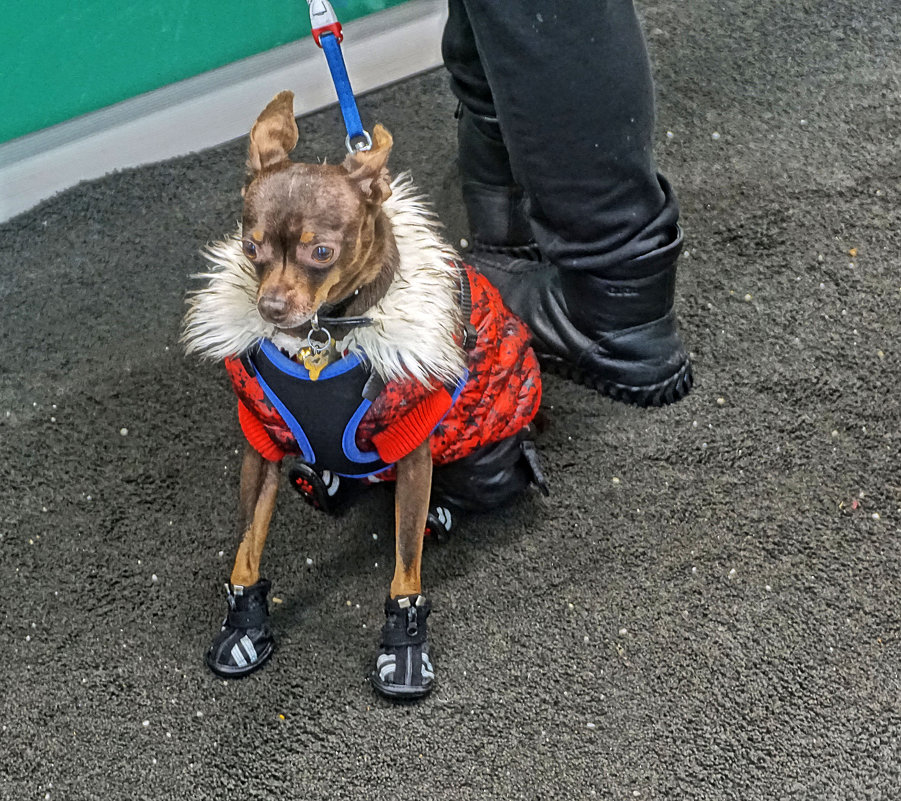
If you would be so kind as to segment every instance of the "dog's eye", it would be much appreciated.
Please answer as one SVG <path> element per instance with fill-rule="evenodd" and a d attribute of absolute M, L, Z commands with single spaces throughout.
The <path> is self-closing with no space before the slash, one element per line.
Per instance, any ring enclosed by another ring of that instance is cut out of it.
<path fill-rule="evenodd" d="M 330 261 L 334 254 L 334 249 L 324 245 L 317 245 L 312 251 L 311 255 L 313 260 L 320 263 L 326 263 Z"/>
<path fill-rule="evenodd" d="M 256 244 L 249 240 L 243 240 L 243 250 L 246 256 L 252 260 L 256 258 L 258 254 L 258 250 Z"/>

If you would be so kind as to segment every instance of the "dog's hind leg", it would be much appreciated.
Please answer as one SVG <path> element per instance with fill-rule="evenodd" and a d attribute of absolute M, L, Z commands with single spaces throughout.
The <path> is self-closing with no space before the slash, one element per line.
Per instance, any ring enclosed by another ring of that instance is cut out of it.
<path fill-rule="evenodd" d="M 267 597 L 271 582 L 260 578 L 259 566 L 277 496 L 280 468 L 280 462 L 268 462 L 248 444 L 245 450 L 241 473 L 240 508 L 244 531 L 227 589 L 228 613 L 220 631 L 207 653 L 207 664 L 217 674 L 226 677 L 240 677 L 258 668 L 271 655 L 274 645 L 269 625 Z"/>
<path fill-rule="evenodd" d="M 412 699 L 427 695 L 433 687 L 434 673 L 429 655 L 426 620 L 430 612 L 430 603 L 421 593 L 421 563 L 424 532 L 428 514 L 432 472 L 432 460 L 430 447 L 428 440 L 397 463 L 395 569 L 386 606 L 386 622 L 382 630 L 380 647 L 371 680 L 375 688 L 386 697 Z"/>

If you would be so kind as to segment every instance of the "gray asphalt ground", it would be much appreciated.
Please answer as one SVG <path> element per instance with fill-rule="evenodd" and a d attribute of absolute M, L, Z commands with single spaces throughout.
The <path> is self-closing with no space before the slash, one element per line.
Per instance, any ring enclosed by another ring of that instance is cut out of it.
<path fill-rule="evenodd" d="M 364 679 L 374 652 L 392 560 L 390 497 L 376 493 L 340 521 L 321 517 L 284 491 L 263 562 L 273 585 L 277 652 L 265 670 L 230 684 L 209 673 L 202 659 L 223 612 L 222 589 L 236 544 L 234 513 L 241 438 L 224 370 L 185 358 L 177 344 L 185 294 L 205 243 L 231 230 L 239 212 L 245 141 L 78 186 L 0 227 L 0 291 L 3 301 L 0 361 L 0 597 L 3 655 L 0 707 L 0 799 L 83 799 L 895 799 L 900 797 L 901 677 L 901 498 L 899 385 L 901 281 L 901 11 L 895 1 L 664 0 L 641 5 L 659 85 L 659 162 L 679 192 L 687 238 L 677 293 L 681 327 L 695 358 L 697 386 L 686 400 L 662 411 L 628 408 L 549 376 L 544 399 L 553 421 L 541 444 L 554 493 L 466 523 L 452 543 L 427 549 L 425 571 L 440 686 L 425 703 L 398 707 L 377 698 Z M 394 168 L 411 169 L 456 238 L 464 232 L 454 164 L 454 103 L 437 71 L 363 98 L 363 119 L 383 122 L 395 136 Z M 301 159 L 340 158 L 343 136 L 335 109 L 301 120 Z"/>

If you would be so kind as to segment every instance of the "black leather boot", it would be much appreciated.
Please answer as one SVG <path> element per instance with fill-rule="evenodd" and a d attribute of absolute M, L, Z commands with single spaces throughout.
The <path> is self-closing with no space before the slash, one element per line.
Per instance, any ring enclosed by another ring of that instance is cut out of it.
<path fill-rule="evenodd" d="M 465 257 L 499 288 L 507 305 L 529 325 L 534 337 L 533 346 L 545 369 L 589 386 L 614 399 L 643 406 L 658 406 L 677 401 L 688 393 L 692 384 L 691 366 L 677 330 L 673 308 L 676 261 L 682 246 L 682 231 L 674 225 L 672 241 L 664 247 L 616 267 L 594 272 L 590 269 L 558 269 L 543 258 L 532 237 L 527 198 L 513 176 L 497 120 L 474 114 L 461 104 L 458 113 L 458 136 L 462 194 L 469 222 L 471 242 Z"/>
<path fill-rule="evenodd" d="M 533 334 L 533 345 L 543 368 L 586 385 L 614 399 L 642 406 L 659 406 L 677 401 L 689 392 L 693 380 L 690 362 L 677 330 L 673 306 L 677 258 L 682 246 L 682 231 L 676 227 L 672 243 L 612 269 L 599 272 L 583 269 L 560 269 L 544 260 L 516 259 L 500 253 L 479 252 L 473 263 L 499 288 L 508 306 L 527 323 Z"/>
<path fill-rule="evenodd" d="M 475 115 L 461 104 L 457 112 L 458 126 L 459 168 L 462 182 L 461 189 L 469 225 L 471 251 L 478 252 L 483 250 L 521 257 L 537 256 L 528 217 L 526 201 L 523 190 L 515 181 L 510 168 L 508 155 L 496 119 Z"/>

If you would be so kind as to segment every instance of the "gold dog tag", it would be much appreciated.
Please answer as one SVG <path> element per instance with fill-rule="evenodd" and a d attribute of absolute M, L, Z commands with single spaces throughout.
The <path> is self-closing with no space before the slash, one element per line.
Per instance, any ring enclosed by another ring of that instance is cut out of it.
<path fill-rule="evenodd" d="M 310 380 L 314 381 L 318 380 L 320 374 L 330 362 L 330 351 L 327 349 L 322 351 L 315 351 L 310 353 L 304 358 L 303 363 L 304 367 L 308 370 Z"/>
<path fill-rule="evenodd" d="M 303 364 L 309 373 L 310 380 L 317 381 L 322 370 L 337 358 L 335 343 L 328 330 L 320 326 L 318 322 L 318 316 L 314 314 L 311 322 L 312 326 L 307 338 L 307 348 L 303 350 Z"/>

